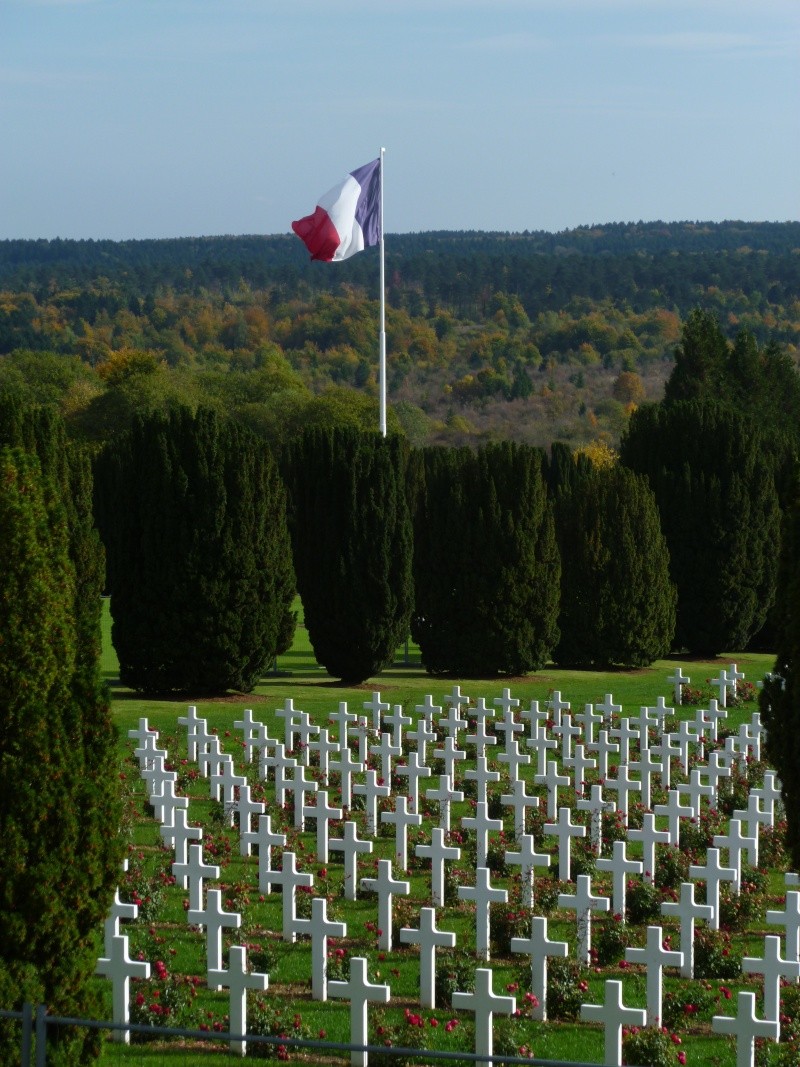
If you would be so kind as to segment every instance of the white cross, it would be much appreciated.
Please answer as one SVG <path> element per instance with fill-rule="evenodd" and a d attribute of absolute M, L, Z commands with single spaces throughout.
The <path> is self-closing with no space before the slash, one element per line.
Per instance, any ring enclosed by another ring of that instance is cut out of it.
<path fill-rule="evenodd" d="M 519 768 L 530 764 L 531 759 L 529 755 L 520 752 L 519 747 L 519 741 L 513 736 L 507 741 L 506 751 L 498 755 L 498 762 L 508 765 L 508 776 L 511 781 L 515 780 L 518 776 Z"/>
<path fill-rule="evenodd" d="M 345 877 L 343 890 L 345 898 L 352 901 L 357 899 L 357 857 L 361 854 L 370 854 L 373 849 L 372 841 L 362 840 L 357 837 L 357 826 L 355 822 L 347 821 L 343 824 L 343 838 L 329 840 L 329 850 L 342 852 Z"/>
<path fill-rule="evenodd" d="M 493 992 L 493 970 L 486 968 L 477 968 L 475 972 L 475 990 L 471 993 L 459 991 L 454 992 L 452 996 L 452 1008 L 474 1012 L 475 1018 L 475 1053 L 488 1059 L 476 1061 L 478 1067 L 490 1067 L 490 1059 L 493 1055 L 493 1014 L 513 1015 L 516 1010 L 516 999 L 512 996 L 499 996 Z"/>
<path fill-rule="evenodd" d="M 451 704 L 447 716 L 443 717 L 438 720 L 438 725 L 447 731 L 448 737 L 457 742 L 459 733 L 466 729 L 468 725 L 467 720 L 462 717 L 460 713 L 461 704 Z"/>
<path fill-rule="evenodd" d="M 737 1067 L 754 1067 L 754 1045 L 756 1037 L 765 1037 L 777 1041 L 779 1034 L 779 1023 L 775 1021 L 757 1019 L 755 1013 L 755 993 L 746 991 L 739 991 L 737 998 L 737 1014 L 735 1018 L 724 1016 L 713 1016 L 712 1021 L 713 1032 L 735 1035 L 737 1043 Z"/>
<path fill-rule="evenodd" d="M 760 974 L 764 976 L 764 1019 L 780 1022 L 780 995 L 781 979 L 792 979 L 796 981 L 800 976 L 800 962 L 782 959 L 780 953 L 780 937 L 773 935 L 766 935 L 764 939 L 764 959 L 745 957 L 742 961 L 742 971 L 749 974 Z"/>
<path fill-rule="evenodd" d="M 368 1002 L 388 1003 L 390 998 L 390 986 L 370 983 L 367 976 L 368 959 L 361 957 L 352 957 L 350 963 L 350 977 L 348 981 L 328 981 L 328 995 L 332 998 L 350 999 L 350 1044 L 358 1046 L 368 1045 Z M 351 1067 L 368 1067 L 368 1053 L 364 1050 L 351 1052 Z"/>
<path fill-rule="evenodd" d="M 318 765 L 320 773 L 320 778 L 323 785 L 327 786 L 328 782 L 330 756 L 339 751 L 339 744 L 330 738 L 329 730 L 326 728 L 321 728 L 316 740 L 309 741 L 308 748 L 311 752 L 316 752 L 318 757 Z"/>
<path fill-rule="evenodd" d="M 680 822 L 682 818 L 692 818 L 695 810 L 689 805 L 682 805 L 680 799 L 680 793 L 678 789 L 669 789 L 667 803 L 655 805 L 654 809 L 655 815 L 667 817 L 668 823 L 668 828 L 673 846 L 679 846 L 680 840 Z"/>
<path fill-rule="evenodd" d="M 542 775 L 546 773 L 548 760 L 547 753 L 558 748 L 558 743 L 555 739 L 548 736 L 544 723 L 533 722 L 531 733 L 526 740 L 527 746 L 535 751 L 537 760 L 536 767 L 536 775 Z"/>
<path fill-rule="evenodd" d="M 476 805 L 474 817 L 464 816 L 461 820 L 461 825 L 466 829 L 474 830 L 476 838 L 476 863 L 479 868 L 485 866 L 488 853 L 488 835 L 490 831 L 502 832 L 503 828 L 503 819 L 490 819 L 488 812 L 488 803 L 479 801 Z"/>
<path fill-rule="evenodd" d="M 620 750 L 620 759 L 622 763 L 627 764 L 630 759 L 630 743 L 635 740 L 639 740 L 642 732 L 632 725 L 630 718 L 626 717 L 620 719 L 619 726 L 609 730 L 609 736 L 619 740 Z"/>
<path fill-rule="evenodd" d="M 721 881 L 735 881 L 735 871 L 731 868 L 723 868 L 720 863 L 718 848 L 707 848 L 706 865 L 690 865 L 689 872 L 690 878 L 706 880 L 706 902 L 712 906 L 714 910 L 713 918 L 709 922 L 710 928 L 719 929 L 719 898 Z"/>
<path fill-rule="evenodd" d="M 216 865 L 205 864 L 203 857 L 203 848 L 201 844 L 194 844 L 189 846 L 189 857 L 187 863 L 172 863 L 172 872 L 183 888 L 188 888 L 189 894 L 189 906 L 191 910 L 200 911 L 202 907 L 204 881 L 210 879 L 220 879 L 220 868 Z"/>
<path fill-rule="evenodd" d="M 395 894 L 406 896 L 410 895 L 410 882 L 394 879 L 392 872 L 392 862 L 387 859 L 379 859 L 378 863 L 377 878 L 361 878 L 361 890 L 377 893 L 378 899 L 378 948 L 387 952 L 392 950 L 392 899 Z"/>
<path fill-rule="evenodd" d="M 548 805 L 547 814 L 549 819 L 555 819 L 558 808 L 558 786 L 568 787 L 571 783 L 569 776 L 559 774 L 559 768 L 556 760 L 547 760 L 545 774 L 534 775 L 534 784 L 543 785 L 548 789 Z"/>
<path fill-rule="evenodd" d="M 407 871 L 408 867 L 407 851 L 408 847 L 407 834 L 409 825 L 420 826 L 423 818 L 419 814 L 409 811 L 407 798 L 401 795 L 396 798 L 394 811 L 385 811 L 381 813 L 381 822 L 395 825 L 395 859 L 400 870 Z"/>
<path fill-rule="evenodd" d="M 594 726 L 600 724 L 604 721 L 604 717 L 602 713 L 596 712 L 592 703 L 586 703 L 583 712 L 576 713 L 575 720 L 581 724 L 583 732 L 584 744 L 589 745 L 594 744 Z"/>
<path fill-rule="evenodd" d="M 735 892 L 738 896 L 741 891 L 742 861 L 742 853 L 746 851 L 748 855 L 748 862 L 752 863 L 754 850 L 758 849 L 758 841 L 756 837 L 750 837 L 743 834 L 741 821 L 735 818 L 731 818 L 728 825 L 728 833 L 713 836 L 713 845 L 728 852 L 728 862 L 735 872 L 733 887 Z"/>
<path fill-rule="evenodd" d="M 338 743 L 340 751 L 348 747 L 348 727 L 350 723 L 356 722 L 357 718 L 356 714 L 348 711 L 348 705 L 346 701 L 340 701 L 337 712 L 329 714 L 329 720 L 337 724 L 338 728 Z"/>
<path fill-rule="evenodd" d="M 661 776 L 663 768 L 661 762 L 650 749 L 646 748 L 640 751 L 640 760 L 630 762 L 631 770 L 639 772 L 641 785 L 641 804 L 646 809 L 651 809 L 652 781 L 655 775 Z"/>
<path fill-rule="evenodd" d="M 188 841 L 201 841 L 203 832 L 201 827 L 190 826 L 187 822 L 187 814 L 185 809 L 180 809 L 175 812 L 174 822 L 172 826 L 161 826 L 160 834 L 165 844 L 170 844 L 174 847 L 175 862 L 182 864 L 187 862 L 188 854 Z"/>
<path fill-rule="evenodd" d="M 295 735 L 296 717 L 299 713 L 299 709 L 294 709 L 293 698 L 286 698 L 282 709 L 275 709 L 276 716 L 284 720 L 284 747 L 287 753 L 293 751 L 295 746 Z"/>
<path fill-rule="evenodd" d="M 550 867 L 551 856 L 546 853 L 538 854 L 535 850 L 533 835 L 522 833 L 517 839 L 520 851 L 516 852 L 505 851 L 505 862 L 510 865 L 520 866 L 521 872 L 522 906 L 528 908 L 533 908 L 533 897 L 534 869 L 538 867 Z"/>
<path fill-rule="evenodd" d="M 647 1026 L 660 1029 L 663 997 L 663 967 L 668 966 L 681 967 L 683 963 L 683 952 L 665 949 L 663 931 L 660 926 L 647 926 L 646 946 L 642 948 L 626 947 L 625 958 L 627 962 L 643 964 L 647 967 L 646 986 L 647 1010 Z"/>
<path fill-rule="evenodd" d="M 680 666 L 676 666 L 675 670 L 672 675 L 668 676 L 667 681 L 673 684 L 674 703 L 679 706 L 683 703 L 682 696 L 682 686 L 689 684 L 691 680 L 689 676 L 683 674 L 681 670 Z"/>
<path fill-rule="evenodd" d="M 540 727 L 544 728 L 547 720 L 547 714 L 545 710 L 540 710 L 539 701 L 532 700 L 527 709 L 521 710 L 520 717 L 529 722 L 529 734 L 527 742 L 536 736 Z"/>
<path fill-rule="evenodd" d="M 463 792 L 452 788 L 450 776 L 442 773 L 439 777 L 439 784 L 437 789 L 427 789 L 425 795 L 427 799 L 438 802 L 440 815 L 439 825 L 446 833 L 450 832 L 451 803 L 463 801 L 464 797 Z"/>
<path fill-rule="evenodd" d="M 329 820 L 341 820 L 343 813 L 342 809 L 328 805 L 328 790 L 319 790 L 315 795 L 315 805 L 306 809 L 305 814 L 307 818 L 316 818 L 316 848 L 317 860 L 321 863 L 327 863 L 329 859 Z"/>
<path fill-rule="evenodd" d="M 652 753 L 661 758 L 661 786 L 666 790 L 671 789 L 671 760 L 673 756 L 680 757 L 681 753 L 681 747 L 675 735 L 669 731 L 663 734 L 660 742 L 651 746 Z"/>
<path fill-rule="evenodd" d="M 131 960 L 129 954 L 129 940 L 127 935 L 116 935 L 111 938 L 110 956 L 98 958 L 95 973 L 109 978 L 112 983 L 112 1022 L 124 1025 L 129 1023 L 129 994 L 131 977 L 150 979 L 150 966 L 148 962 Z M 113 1032 L 113 1040 L 120 1043 L 130 1044 L 130 1030 L 124 1029 Z"/>
<path fill-rule="evenodd" d="M 206 725 L 205 720 L 198 719 L 196 706 L 191 705 L 187 707 L 187 715 L 178 717 L 176 721 L 178 725 L 187 727 L 187 753 L 188 759 L 192 762 L 197 762 L 197 743 L 196 734 L 198 725 L 201 721 Z"/>
<path fill-rule="evenodd" d="M 312 722 L 309 713 L 301 710 L 298 714 L 298 719 L 295 727 L 298 737 L 297 747 L 300 749 L 300 758 L 303 765 L 307 767 L 310 765 L 311 744 L 312 738 L 319 734 L 320 728 Z"/>
<path fill-rule="evenodd" d="M 429 858 L 431 862 L 431 896 L 434 906 L 443 906 L 445 902 L 445 861 L 449 859 L 459 860 L 461 856 L 461 849 L 455 846 L 447 846 L 445 842 L 445 831 L 440 827 L 434 827 L 431 832 L 431 844 L 416 844 L 415 851 L 416 856 L 420 858 Z"/>
<path fill-rule="evenodd" d="M 590 838 L 594 852 L 599 856 L 602 849 L 602 825 L 604 813 L 612 814 L 616 812 L 616 803 L 612 801 L 606 801 L 603 797 L 602 787 L 599 783 L 591 786 L 589 798 L 578 798 L 575 804 L 578 810 L 590 812 Z"/>
<path fill-rule="evenodd" d="M 622 1027 L 645 1026 L 646 1014 L 644 1010 L 625 1007 L 622 1000 L 622 985 L 621 981 L 605 980 L 603 1005 L 581 1004 L 581 1021 L 602 1023 L 605 1032 L 604 1045 L 604 1063 L 613 1067 L 618 1067 L 622 1062 Z"/>
<path fill-rule="evenodd" d="M 467 713 L 475 718 L 475 734 L 465 734 L 465 743 L 474 745 L 476 757 L 484 756 L 487 745 L 492 746 L 497 745 L 497 738 L 486 730 L 487 720 L 494 717 L 494 711 L 487 706 L 484 698 L 478 698 L 474 707 Z"/>
<path fill-rule="evenodd" d="M 413 720 L 410 716 L 405 715 L 402 705 L 398 704 L 393 706 L 391 714 L 385 716 L 385 724 L 392 726 L 392 736 L 394 745 L 402 748 L 404 727 L 412 724 Z"/>
<path fill-rule="evenodd" d="M 245 762 L 252 763 L 253 759 L 253 753 L 258 741 L 260 733 L 265 724 L 253 719 L 253 710 L 247 707 L 243 712 L 242 719 L 234 721 L 233 725 L 234 729 L 243 731 L 243 745 L 245 757 Z"/>
<path fill-rule="evenodd" d="M 500 796 L 500 802 L 505 806 L 514 808 L 514 835 L 517 840 L 526 833 L 526 813 L 528 808 L 535 810 L 539 807 L 540 797 L 527 794 L 525 780 L 520 778 L 512 778 L 511 783 L 511 792 Z"/>
<path fill-rule="evenodd" d="M 265 803 L 252 800 L 251 795 L 251 788 L 248 784 L 240 787 L 236 808 L 240 838 L 240 854 L 246 857 L 251 855 L 253 841 L 252 830 L 252 817 L 263 815 L 265 811 Z"/>
<path fill-rule="evenodd" d="M 261 815 L 258 820 L 257 829 L 253 837 L 252 843 L 258 846 L 259 892 L 270 895 L 272 882 L 270 876 L 272 872 L 271 857 L 271 851 L 273 847 L 282 848 L 286 845 L 286 835 L 271 829 L 271 815 Z"/>
<path fill-rule="evenodd" d="M 370 732 L 369 719 L 365 716 L 357 716 L 355 724 L 349 728 L 348 732 L 349 736 L 356 739 L 357 743 L 357 761 L 363 767 L 367 761 L 368 749 L 368 743 L 371 731 Z"/>
<path fill-rule="evenodd" d="M 773 925 L 779 925 L 785 927 L 785 953 L 787 960 L 800 961 L 800 891 L 794 890 L 788 890 L 785 895 L 784 911 L 770 910 L 766 912 L 766 923 Z"/>
<path fill-rule="evenodd" d="M 465 780 L 475 781 L 477 786 L 477 802 L 487 802 L 487 788 L 489 783 L 495 783 L 500 781 L 500 773 L 489 769 L 487 756 L 477 756 L 475 768 L 466 770 L 464 776 Z"/>
<path fill-rule="evenodd" d="M 109 913 L 104 924 L 104 951 L 109 959 L 113 953 L 113 938 L 120 935 L 120 919 L 127 919 L 134 920 L 138 918 L 138 904 L 120 901 L 118 888 L 117 887 Z"/>
<path fill-rule="evenodd" d="M 626 912 L 626 889 L 629 874 L 642 874 L 643 866 L 641 861 L 626 858 L 627 841 L 615 840 L 612 846 L 612 856 L 608 858 L 601 858 L 596 861 L 597 870 L 612 872 L 612 888 L 613 912 L 625 922 Z"/>
<path fill-rule="evenodd" d="M 644 881 L 652 885 L 655 883 L 656 849 L 656 843 L 671 844 L 671 838 L 668 830 L 657 830 L 655 823 L 656 816 L 651 812 L 646 812 L 643 817 L 642 827 L 638 829 L 631 829 L 628 833 L 628 840 L 641 842 L 643 853 Z"/>
<path fill-rule="evenodd" d="M 477 866 L 476 871 L 476 882 L 474 887 L 464 886 L 458 886 L 458 896 L 460 900 L 470 900 L 475 902 L 476 912 L 476 955 L 483 960 L 488 960 L 490 951 L 490 903 L 506 903 L 508 899 L 508 894 L 506 890 L 492 887 L 490 883 L 490 870 L 484 866 Z"/>
<path fill-rule="evenodd" d="M 188 797 L 175 794 L 176 781 L 174 779 L 162 781 L 159 792 L 150 793 L 149 802 L 154 811 L 155 816 L 162 824 L 162 829 L 168 829 L 173 825 L 176 809 L 185 811 L 188 807 Z"/>
<path fill-rule="evenodd" d="M 681 966 L 681 975 L 686 978 L 694 978 L 694 944 L 695 922 L 699 920 L 712 921 L 714 916 L 714 908 L 709 904 L 696 903 L 694 899 L 695 886 L 693 882 L 681 882 L 680 896 L 678 901 L 664 901 L 661 905 L 661 914 L 667 916 L 677 916 L 680 921 L 680 950 L 683 956 L 683 962 Z"/>
<path fill-rule="evenodd" d="M 352 807 L 352 778 L 355 773 L 361 773 L 363 767 L 361 763 L 353 758 L 349 748 L 345 747 L 340 750 L 338 759 L 328 761 L 330 770 L 338 772 L 340 776 L 340 798 L 342 806 L 349 809 Z"/>
<path fill-rule="evenodd" d="M 690 745 L 695 745 L 700 746 L 702 742 L 699 731 L 694 724 L 686 720 L 680 720 L 678 724 L 678 731 L 676 736 L 678 745 L 680 749 L 680 756 L 683 773 L 688 776 L 689 770 Z"/>
<path fill-rule="evenodd" d="M 529 938 L 512 938 L 510 942 L 511 952 L 525 954 L 530 957 L 531 971 L 531 991 L 537 1003 L 533 1003 L 531 1011 L 532 1017 L 540 1021 L 547 1021 L 547 974 L 549 957 L 566 958 L 569 950 L 568 942 L 551 941 L 548 936 L 548 921 L 545 917 L 531 916 L 531 933 Z"/>
<path fill-rule="evenodd" d="M 298 871 L 296 867 L 296 853 L 289 851 L 283 851 L 282 870 L 265 872 L 265 878 L 269 880 L 269 884 L 277 884 L 281 885 L 282 911 L 282 935 L 285 942 L 292 943 L 296 941 L 297 930 L 296 901 L 296 890 L 301 887 L 310 888 L 313 884 L 313 874 Z"/>
<path fill-rule="evenodd" d="M 391 781 L 393 771 L 392 766 L 392 759 L 402 754 L 402 747 L 398 745 L 394 745 L 392 741 L 392 735 L 387 731 L 380 733 L 380 740 L 379 744 L 370 746 L 369 750 L 371 755 L 379 756 L 381 761 L 381 771 L 380 776 L 386 784 Z"/>
<path fill-rule="evenodd" d="M 419 782 L 421 778 L 431 777 L 431 769 L 420 762 L 419 751 L 413 751 L 408 755 L 406 763 L 395 768 L 395 774 L 408 780 L 408 797 L 410 809 L 415 812 L 419 812 Z"/>
<path fill-rule="evenodd" d="M 588 751 L 592 751 L 597 753 L 597 770 L 601 782 L 608 778 L 608 757 L 619 753 L 620 749 L 619 745 L 609 739 L 608 730 L 600 730 L 597 742 L 586 746 Z"/>
<path fill-rule="evenodd" d="M 543 833 L 549 835 L 557 837 L 558 841 L 559 869 L 559 880 L 564 881 L 571 881 L 571 841 L 573 837 L 586 837 L 586 826 L 571 823 L 571 808 L 563 806 L 559 809 L 557 821 L 553 823 L 548 823 L 543 826 Z"/>
<path fill-rule="evenodd" d="M 642 781 L 630 778 L 630 767 L 624 762 L 617 768 L 617 779 L 605 779 L 604 784 L 605 789 L 617 792 L 617 810 L 622 814 L 625 826 L 627 826 L 629 805 L 629 794 L 642 791 Z"/>
<path fill-rule="evenodd" d="M 710 798 L 714 796 L 714 791 L 711 786 L 702 782 L 702 772 L 700 768 L 694 768 L 691 772 L 689 783 L 677 786 L 680 793 L 687 795 L 693 811 L 693 818 L 699 820 L 702 812 L 702 797 L 706 796 Z"/>
<path fill-rule="evenodd" d="M 595 703 L 595 710 L 600 712 L 605 722 L 610 723 L 615 715 L 621 714 L 622 710 L 622 706 L 614 702 L 612 694 L 608 693 L 604 695 L 604 701 L 599 703 Z"/>
<path fill-rule="evenodd" d="M 427 744 L 434 742 L 437 738 L 436 732 L 431 727 L 432 719 L 422 715 L 417 720 L 415 730 L 407 732 L 407 739 L 414 741 L 419 756 L 419 760 L 422 765 L 427 762 Z M 434 710 L 441 711 L 441 708 L 435 708 L 428 709 L 423 706 L 416 705 L 415 710 L 420 711 Z"/>
<path fill-rule="evenodd" d="M 545 702 L 545 706 L 552 714 L 552 718 L 554 726 L 560 725 L 561 721 L 562 712 L 571 710 L 571 703 L 562 701 L 560 690 L 554 690 L 550 698 Z"/>
<path fill-rule="evenodd" d="M 228 988 L 230 992 L 229 1001 L 229 1032 L 232 1036 L 229 1048 L 234 1053 L 245 1057 L 247 1044 L 243 1037 L 247 1032 L 247 990 L 264 991 L 268 988 L 269 978 L 267 974 L 247 972 L 247 949 L 243 946 L 231 946 L 229 953 L 229 970 L 220 969 L 208 972 L 208 983 L 210 988 Z"/>
<path fill-rule="evenodd" d="M 238 929 L 241 925 L 241 914 L 225 912 L 222 905 L 222 891 L 217 889 L 208 890 L 205 909 L 188 910 L 187 917 L 189 923 L 200 926 L 205 926 L 206 937 L 207 970 L 209 974 L 209 988 L 215 988 L 210 981 L 210 972 L 222 970 L 222 932 L 224 928 Z"/>
<path fill-rule="evenodd" d="M 420 910 L 419 921 L 419 929 L 402 927 L 398 936 L 401 943 L 420 945 L 420 1002 L 422 1006 L 434 1010 L 435 1003 L 436 947 L 454 948 L 456 943 L 456 934 L 451 932 L 436 930 L 436 908 L 424 907 Z"/>
<path fill-rule="evenodd" d="M 553 726 L 551 733 L 560 738 L 561 744 L 561 760 L 563 764 L 572 757 L 572 739 L 581 735 L 580 727 L 572 725 L 572 715 L 566 712 L 562 715 L 560 724 Z"/>
<path fill-rule="evenodd" d="M 710 685 L 718 690 L 718 704 L 721 709 L 727 709 L 727 697 L 729 685 L 729 679 L 726 671 L 722 669 L 717 677 L 710 679 Z"/>
<path fill-rule="evenodd" d="M 294 821 L 294 828 L 301 831 L 305 830 L 305 797 L 306 793 L 314 794 L 318 789 L 317 781 L 305 779 L 305 766 L 302 762 L 295 765 L 292 778 L 286 782 L 286 789 L 293 793 Z"/>
<path fill-rule="evenodd" d="M 596 911 L 609 912 L 612 904 L 608 897 L 594 896 L 591 889 L 591 875 L 578 875 L 576 882 L 576 891 L 575 895 L 559 894 L 558 899 L 558 907 L 576 911 L 577 933 L 576 950 L 578 962 L 583 966 L 588 966 L 590 960 L 591 944 L 591 920 L 592 912 Z"/>
<path fill-rule="evenodd" d="M 327 1001 L 327 945 L 329 937 L 336 938 L 347 937 L 347 924 L 329 920 L 327 916 L 327 898 L 313 897 L 312 902 L 312 913 L 310 919 L 295 919 L 295 925 L 298 935 L 310 935 L 312 947 L 312 999 L 324 1002 Z"/>
<path fill-rule="evenodd" d="M 445 771 L 451 782 L 455 784 L 455 762 L 466 760 L 466 752 L 458 748 L 456 740 L 451 736 L 447 736 L 444 741 L 444 748 L 440 749 L 434 749 L 433 753 L 434 757 L 443 761 Z"/>
<path fill-rule="evenodd" d="M 370 701 L 363 701 L 362 707 L 365 712 L 371 713 L 372 719 L 372 729 L 377 733 L 380 731 L 382 714 L 390 709 L 390 703 L 381 700 L 381 694 L 377 691 L 373 691 Z"/>
<path fill-rule="evenodd" d="M 370 769 L 366 771 L 364 783 L 356 783 L 352 788 L 353 793 L 365 796 L 365 832 L 369 835 L 374 837 L 377 833 L 378 825 L 377 802 L 379 798 L 387 798 L 390 794 L 390 787 L 379 782 L 376 770 Z"/>

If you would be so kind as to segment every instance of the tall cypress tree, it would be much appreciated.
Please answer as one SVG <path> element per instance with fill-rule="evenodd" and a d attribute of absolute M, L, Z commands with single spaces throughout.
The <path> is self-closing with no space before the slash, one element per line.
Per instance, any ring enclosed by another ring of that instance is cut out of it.
<path fill-rule="evenodd" d="M 742 648 L 763 625 L 774 596 L 780 518 L 772 458 L 751 420 L 710 401 L 685 401 L 638 408 L 621 443 L 621 460 L 626 466 L 647 476 L 657 501 L 670 555 L 671 575 L 679 590 L 675 645 L 706 656 Z"/>
<path fill-rule="evenodd" d="M 546 662 L 556 642 L 560 568 L 551 507 L 543 474 L 543 455 L 539 450 L 511 443 L 497 443 L 474 453 L 467 449 L 425 450 L 425 477 L 416 512 L 414 566 L 416 606 L 411 633 L 420 645 L 424 664 L 431 673 L 453 672 L 464 675 L 518 674 L 538 669 Z"/>
<path fill-rule="evenodd" d="M 411 566 L 412 532 L 405 482 L 408 455 L 406 442 L 397 437 L 382 438 L 376 434 L 347 428 L 309 430 L 286 448 L 283 465 L 291 504 L 290 524 L 299 591 L 303 602 L 305 623 L 316 658 L 330 674 L 348 684 L 357 684 L 381 671 L 392 662 L 398 647 L 407 636 L 413 597 Z"/>
<path fill-rule="evenodd" d="M 787 838 L 793 870 L 800 866 L 800 480 L 796 480 L 783 516 L 780 563 L 775 610 L 777 641 L 777 656 L 772 676 L 765 681 L 760 697 L 760 710 L 766 730 L 766 753 L 778 773 L 787 820 Z"/>
<path fill-rule="evenodd" d="M 561 637 L 553 657 L 559 664 L 574 666 L 645 666 L 669 652 L 675 627 L 676 589 L 669 576 L 669 557 L 654 496 L 645 478 L 619 465 L 593 472 L 574 484 L 572 489 L 559 495 L 556 505 L 556 524 L 562 563 L 560 625 Z"/>
<path fill-rule="evenodd" d="M 96 931 L 110 904 L 122 857 L 118 802 L 114 794 L 115 745 L 108 707 L 91 666 L 91 651 L 79 649 L 87 623 L 76 614 L 76 569 L 70 557 L 73 502 L 62 499 L 58 483 L 31 452 L 5 446 L 0 453 L 0 625 L 0 701 L 5 719 L 0 736 L 0 831 L 5 856 L 0 869 L 0 996 L 5 1007 L 18 1006 L 25 1000 L 46 1003 L 54 1014 L 91 1017 L 99 1010 L 90 982 L 96 960 Z M 97 1050 L 97 1039 L 67 1028 L 53 1037 L 48 1063 L 79 1063 Z M 13 1061 L 13 1037 L 6 1026 L 2 1031 L 3 1062 Z M 46 420 L 38 425 L 43 443 Z"/>
<path fill-rule="evenodd" d="M 200 692 L 250 691 L 286 641 L 287 625 L 295 588 L 285 510 L 285 492 L 270 452 L 254 435 L 204 409 L 195 415 L 182 408 L 168 415 L 139 419 L 122 441 L 107 449 L 97 461 L 97 513 L 107 552 L 113 639 L 120 663 L 120 680 L 142 692 Z"/>

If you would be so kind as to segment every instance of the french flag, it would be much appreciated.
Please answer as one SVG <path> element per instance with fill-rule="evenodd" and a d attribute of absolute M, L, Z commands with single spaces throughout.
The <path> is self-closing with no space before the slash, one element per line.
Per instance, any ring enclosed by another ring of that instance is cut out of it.
<path fill-rule="evenodd" d="M 378 158 L 358 168 L 320 198 L 313 214 L 291 223 L 292 229 L 308 248 L 312 259 L 327 262 L 344 260 L 368 247 L 379 244 L 381 236 L 381 160 Z"/>

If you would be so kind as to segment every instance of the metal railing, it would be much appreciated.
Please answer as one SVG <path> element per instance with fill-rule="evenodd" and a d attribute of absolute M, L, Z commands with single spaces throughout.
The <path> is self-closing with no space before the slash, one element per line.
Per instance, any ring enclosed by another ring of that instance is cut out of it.
<path fill-rule="evenodd" d="M 25 1003 L 21 1011 L 0 1010 L 0 1019 L 20 1022 L 20 1067 L 47 1067 L 48 1030 L 60 1027 L 77 1027 L 123 1035 L 117 1039 L 117 1046 L 128 1041 L 131 1034 L 143 1034 L 149 1039 L 189 1039 L 230 1046 L 244 1041 L 248 1045 L 274 1046 L 276 1051 L 293 1049 L 315 1051 L 329 1055 L 341 1053 L 345 1061 L 356 1062 L 352 1054 L 358 1054 L 362 1063 L 372 1054 L 426 1062 L 492 1065 L 527 1065 L 531 1067 L 598 1067 L 591 1063 L 502 1055 L 496 1054 L 490 1057 L 482 1053 L 408 1048 L 379 1045 L 358 1045 L 320 1040 L 248 1034 L 233 1034 L 229 1032 L 162 1027 L 130 1023 L 126 1024 L 48 1015 L 46 1006 Z M 230 1054 L 229 1048 L 216 1050 L 221 1054 Z"/>

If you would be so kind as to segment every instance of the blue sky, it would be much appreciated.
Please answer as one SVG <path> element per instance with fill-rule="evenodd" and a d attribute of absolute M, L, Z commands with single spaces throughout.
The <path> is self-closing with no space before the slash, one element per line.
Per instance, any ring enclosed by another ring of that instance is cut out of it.
<path fill-rule="evenodd" d="M 701 219 L 783 220 L 800 218 L 800 1 L 792 0 L 0 0 L 0 237 L 128 238 L 288 232 L 291 220 L 311 212 L 318 197 L 348 172 L 386 149 L 385 212 L 388 233 L 436 229 L 553 230 L 614 221 Z"/>

